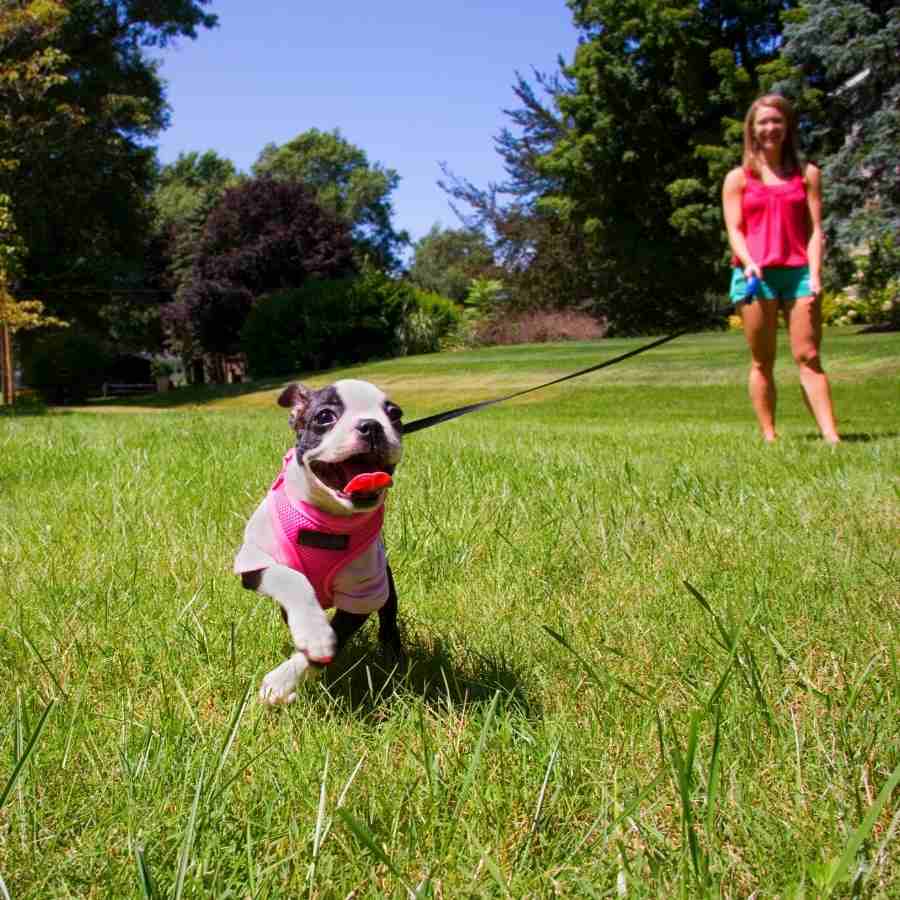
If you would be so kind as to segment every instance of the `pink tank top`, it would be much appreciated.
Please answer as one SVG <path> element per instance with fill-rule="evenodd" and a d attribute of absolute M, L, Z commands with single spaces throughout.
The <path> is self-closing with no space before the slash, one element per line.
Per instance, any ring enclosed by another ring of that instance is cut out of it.
<path fill-rule="evenodd" d="M 809 237 L 809 221 L 804 178 L 799 172 L 782 185 L 765 185 L 750 170 L 745 170 L 746 184 L 742 196 L 742 227 L 751 258 L 761 267 L 800 267 L 808 264 L 807 248 Z"/>
<path fill-rule="evenodd" d="M 295 502 L 288 496 L 285 486 L 285 472 L 295 455 L 296 450 L 292 449 L 285 455 L 281 472 L 269 491 L 267 502 L 278 547 L 278 562 L 304 574 L 311 582 L 321 606 L 328 610 L 334 603 L 333 581 L 336 574 L 371 545 L 381 532 L 384 516 L 383 506 L 371 512 L 345 516 L 328 514 L 303 501 Z"/>

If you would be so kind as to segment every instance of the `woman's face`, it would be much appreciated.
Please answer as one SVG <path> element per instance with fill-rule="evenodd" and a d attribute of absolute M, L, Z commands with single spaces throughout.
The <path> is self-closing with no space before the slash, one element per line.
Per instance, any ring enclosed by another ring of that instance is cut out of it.
<path fill-rule="evenodd" d="M 753 134 L 759 148 L 764 151 L 769 150 L 780 150 L 786 135 L 786 122 L 784 114 L 776 108 L 771 106 L 759 106 L 755 112 L 753 124 Z"/>

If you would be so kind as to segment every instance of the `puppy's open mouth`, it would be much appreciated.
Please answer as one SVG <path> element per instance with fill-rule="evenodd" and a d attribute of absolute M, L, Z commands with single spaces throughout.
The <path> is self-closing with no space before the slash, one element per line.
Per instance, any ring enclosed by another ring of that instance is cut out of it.
<path fill-rule="evenodd" d="M 339 462 L 333 463 L 317 460 L 310 460 L 309 465 L 313 473 L 321 482 L 334 491 L 354 498 L 375 497 L 383 489 L 393 484 L 391 477 L 395 466 L 386 463 L 381 455 L 374 453 L 365 453 L 353 456 Z"/>

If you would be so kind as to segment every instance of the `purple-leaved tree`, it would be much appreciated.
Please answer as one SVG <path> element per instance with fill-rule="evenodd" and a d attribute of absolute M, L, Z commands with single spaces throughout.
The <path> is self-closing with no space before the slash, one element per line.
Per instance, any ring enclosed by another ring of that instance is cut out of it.
<path fill-rule="evenodd" d="M 189 284 L 183 294 L 195 338 L 206 352 L 231 353 L 238 349 L 240 330 L 253 304 L 261 297 L 272 292 L 300 286 L 307 277 L 335 278 L 353 272 L 352 244 L 349 226 L 321 207 L 310 189 L 299 183 L 263 178 L 248 181 L 227 191 L 208 217 L 196 254 Z"/>

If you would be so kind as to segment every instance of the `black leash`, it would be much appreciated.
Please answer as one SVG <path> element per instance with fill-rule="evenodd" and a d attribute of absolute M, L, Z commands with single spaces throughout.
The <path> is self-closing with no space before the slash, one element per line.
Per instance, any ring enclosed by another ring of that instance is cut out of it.
<path fill-rule="evenodd" d="M 504 396 L 467 405 L 419 419 L 402 426 L 404 436 L 478 410 L 578 377 L 588 374 L 613 365 L 674 340 L 693 331 L 686 328 L 616 357 L 539 385 L 515 392 Z M 713 317 L 733 313 L 733 306 L 715 311 Z"/>

